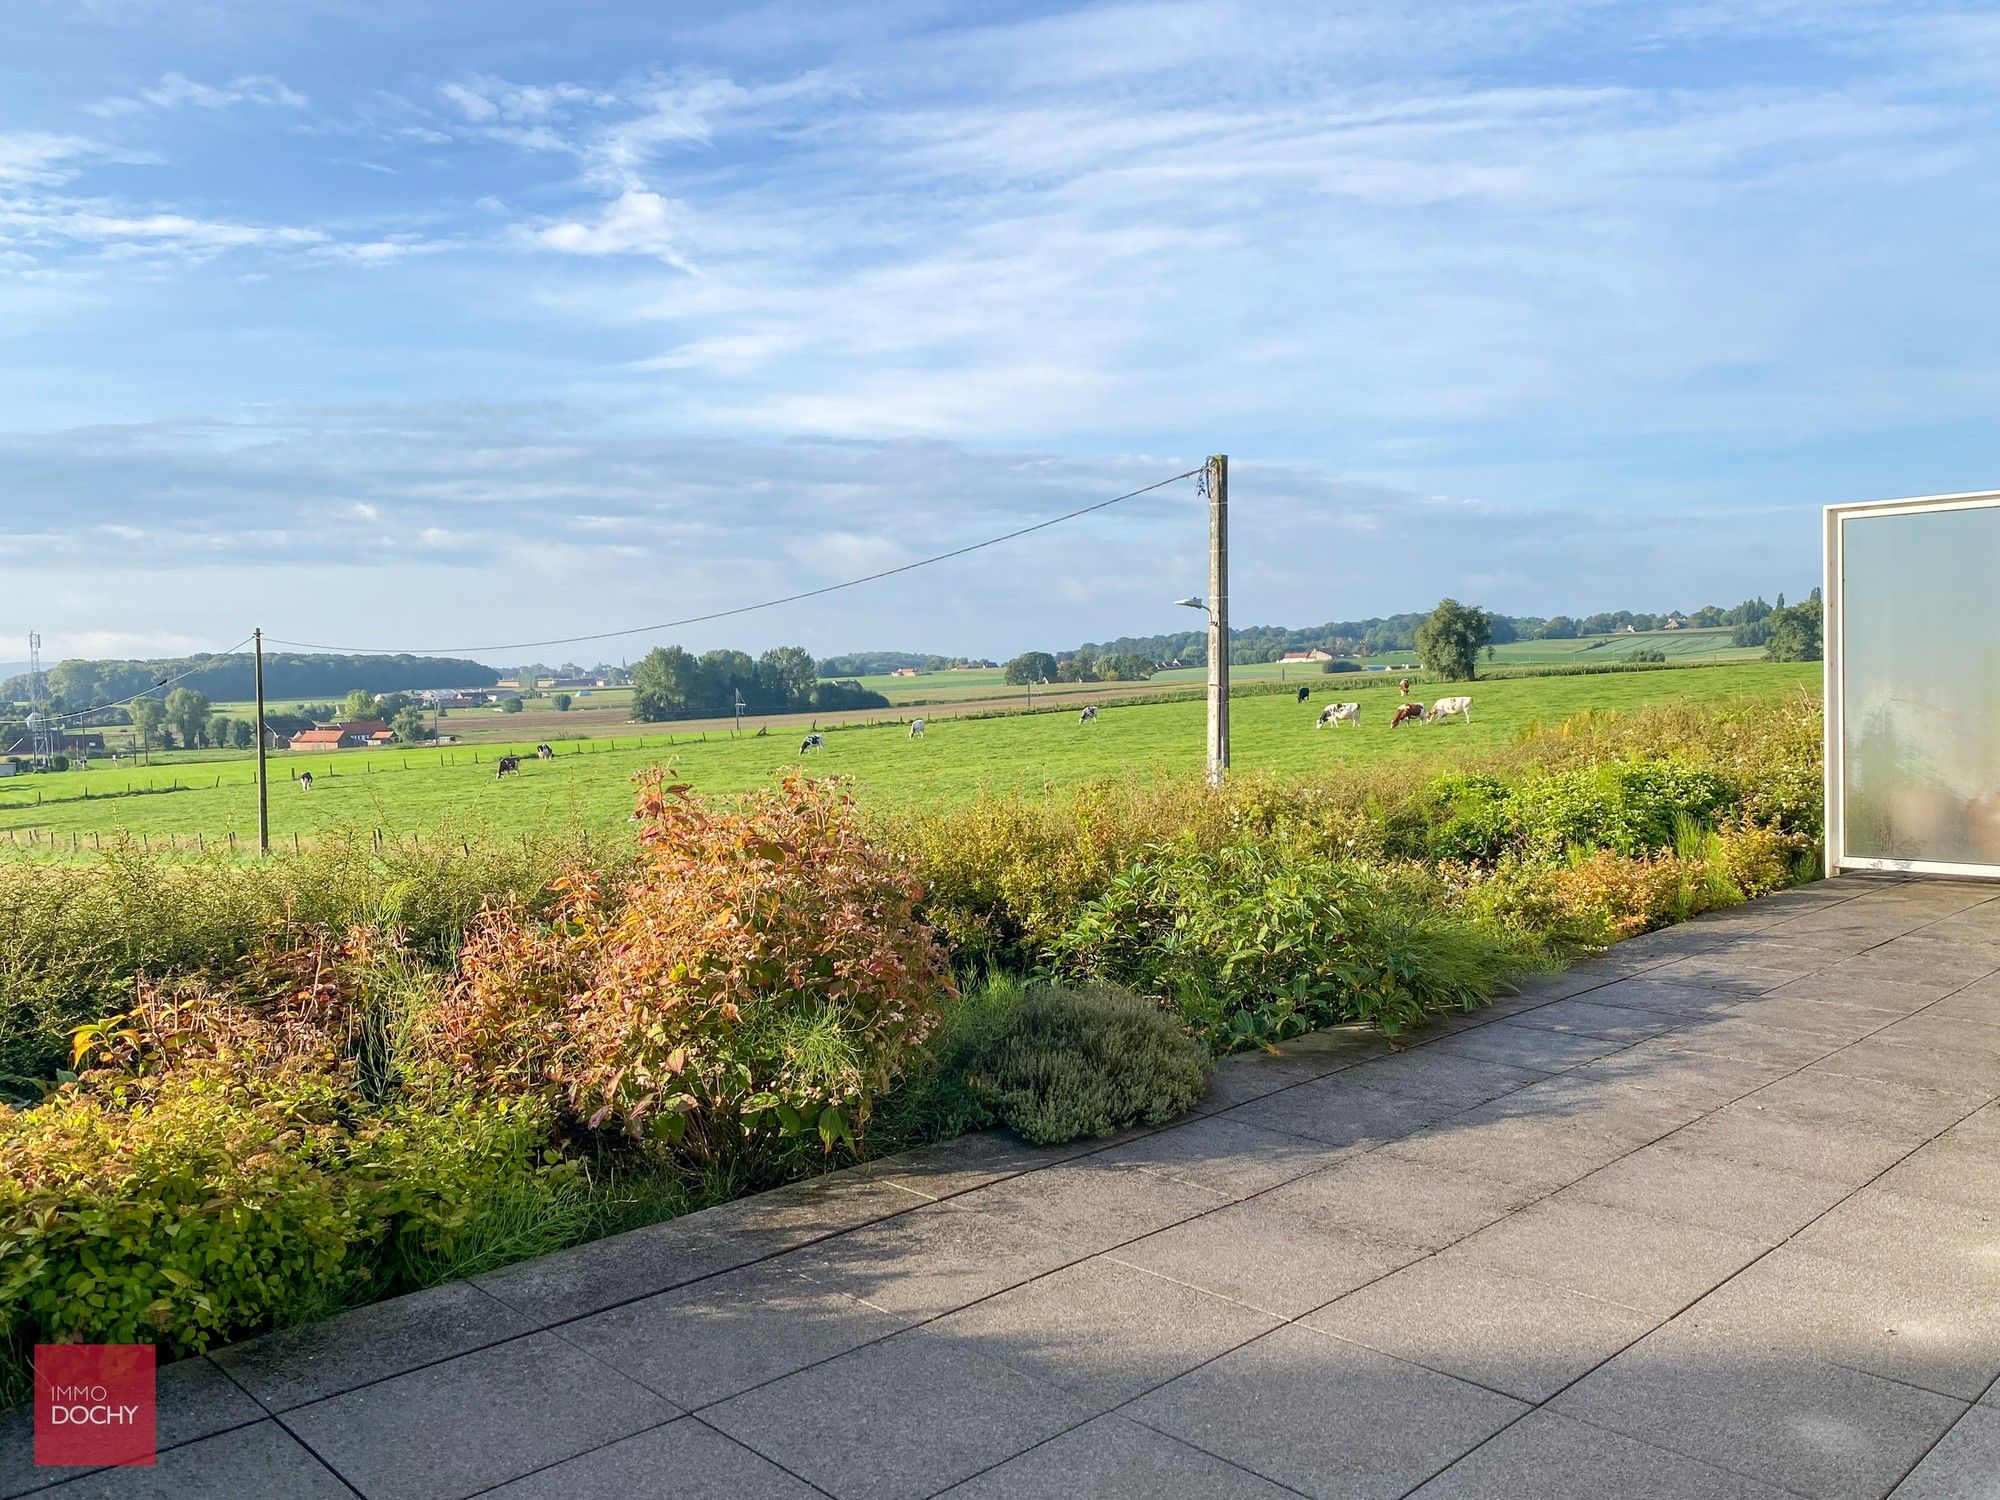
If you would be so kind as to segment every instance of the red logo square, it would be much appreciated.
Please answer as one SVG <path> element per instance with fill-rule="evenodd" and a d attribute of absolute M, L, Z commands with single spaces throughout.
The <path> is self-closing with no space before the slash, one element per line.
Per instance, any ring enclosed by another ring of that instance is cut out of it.
<path fill-rule="evenodd" d="M 37 1345 L 34 1352 L 34 1461 L 37 1466 L 152 1466 L 156 1460 L 156 1351 L 152 1345 Z"/>

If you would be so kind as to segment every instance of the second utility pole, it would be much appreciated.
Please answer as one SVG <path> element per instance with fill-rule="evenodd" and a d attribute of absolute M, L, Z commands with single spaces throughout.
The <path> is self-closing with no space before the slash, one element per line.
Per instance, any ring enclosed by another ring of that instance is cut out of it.
<path fill-rule="evenodd" d="M 268 787 L 266 739 L 267 735 L 261 627 L 253 631 L 254 651 L 254 682 L 257 747 L 256 769 L 259 855 L 269 855 Z"/>
<path fill-rule="evenodd" d="M 1215 454 L 1207 462 L 1206 481 L 1209 503 L 1210 547 L 1208 663 L 1207 779 L 1211 786 L 1220 787 L 1230 761 L 1229 696 L 1230 640 L 1228 621 L 1228 456 Z"/>

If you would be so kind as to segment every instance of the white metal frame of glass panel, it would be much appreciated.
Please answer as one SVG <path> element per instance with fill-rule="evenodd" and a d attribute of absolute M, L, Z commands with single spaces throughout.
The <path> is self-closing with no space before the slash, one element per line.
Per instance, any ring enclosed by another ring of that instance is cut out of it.
<path fill-rule="evenodd" d="M 1850 868 L 2000 879 L 2000 491 L 1828 506 L 1825 513 L 1824 637 L 1827 873 Z"/>

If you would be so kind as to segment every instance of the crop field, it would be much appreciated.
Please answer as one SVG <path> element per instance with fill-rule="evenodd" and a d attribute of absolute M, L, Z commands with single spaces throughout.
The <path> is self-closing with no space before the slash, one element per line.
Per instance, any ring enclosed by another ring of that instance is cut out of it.
<path fill-rule="evenodd" d="M 271 823 L 275 843 L 347 825 L 391 834 L 522 834 L 558 826 L 614 827 L 626 819 L 636 772 L 668 763 L 701 793 L 731 793 L 763 785 L 780 769 L 800 763 L 798 731 L 773 731 L 765 735 L 651 736 L 566 742 L 551 762 L 525 757 L 520 775 L 495 779 L 496 746 L 374 750 L 272 758 Z M 1659 702 L 1773 698 L 1819 685 L 1818 665 L 1757 663 L 1695 670 L 1541 677 L 1472 683 L 1473 721 L 1387 728 L 1396 695 L 1389 682 L 1313 679 L 1314 700 L 1301 706 L 1286 693 L 1243 696 L 1232 702 L 1233 760 L 1238 770 L 1300 773 L 1321 765 L 1423 760 L 1445 768 L 1468 753 L 1502 746 L 1533 724 L 1549 725 L 1586 710 L 1622 710 Z M 997 717 L 933 719 L 925 738 L 911 741 L 896 723 L 835 729 L 806 761 L 813 773 L 843 775 L 863 802 L 896 807 L 966 797 L 983 791 L 1028 793 L 1113 776 L 1194 776 L 1202 761 L 1204 706 L 1199 700 L 1108 706 L 1093 724 L 1080 724 L 1074 709 Z M 120 832 L 245 845 L 255 830 L 254 766 L 246 759 L 104 769 L 0 781 L 0 851 L 91 846 Z M 1364 703 L 1361 725 L 1314 729 L 1315 714 L 1336 691 Z M 291 778 L 310 769 L 317 784 L 306 793 Z"/>
<path fill-rule="evenodd" d="M 1669 662 L 1744 662 L 1762 660 L 1763 648 L 1733 646 L 1731 629 L 1719 628 L 1578 637 L 1574 639 L 1522 641 L 1495 646 L 1491 663 L 1496 666 L 1575 665 L 1626 660 L 1641 651 L 1660 651 Z"/>

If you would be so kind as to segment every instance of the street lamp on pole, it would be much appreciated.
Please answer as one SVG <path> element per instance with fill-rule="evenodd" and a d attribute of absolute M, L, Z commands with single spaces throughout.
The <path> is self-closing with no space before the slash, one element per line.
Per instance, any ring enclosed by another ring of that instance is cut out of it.
<path fill-rule="evenodd" d="M 1209 617 L 1208 674 L 1208 701 L 1209 707 L 1207 777 L 1210 786 L 1220 786 L 1228 760 L 1228 736 L 1226 715 L 1227 673 L 1226 655 L 1218 656 L 1215 611 L 1200 597 L 1188 597 L 1172 601 L 1177 606 L 1202 610 Z M 1218 707 L 1222 716 L 1218 726 Z"/>

